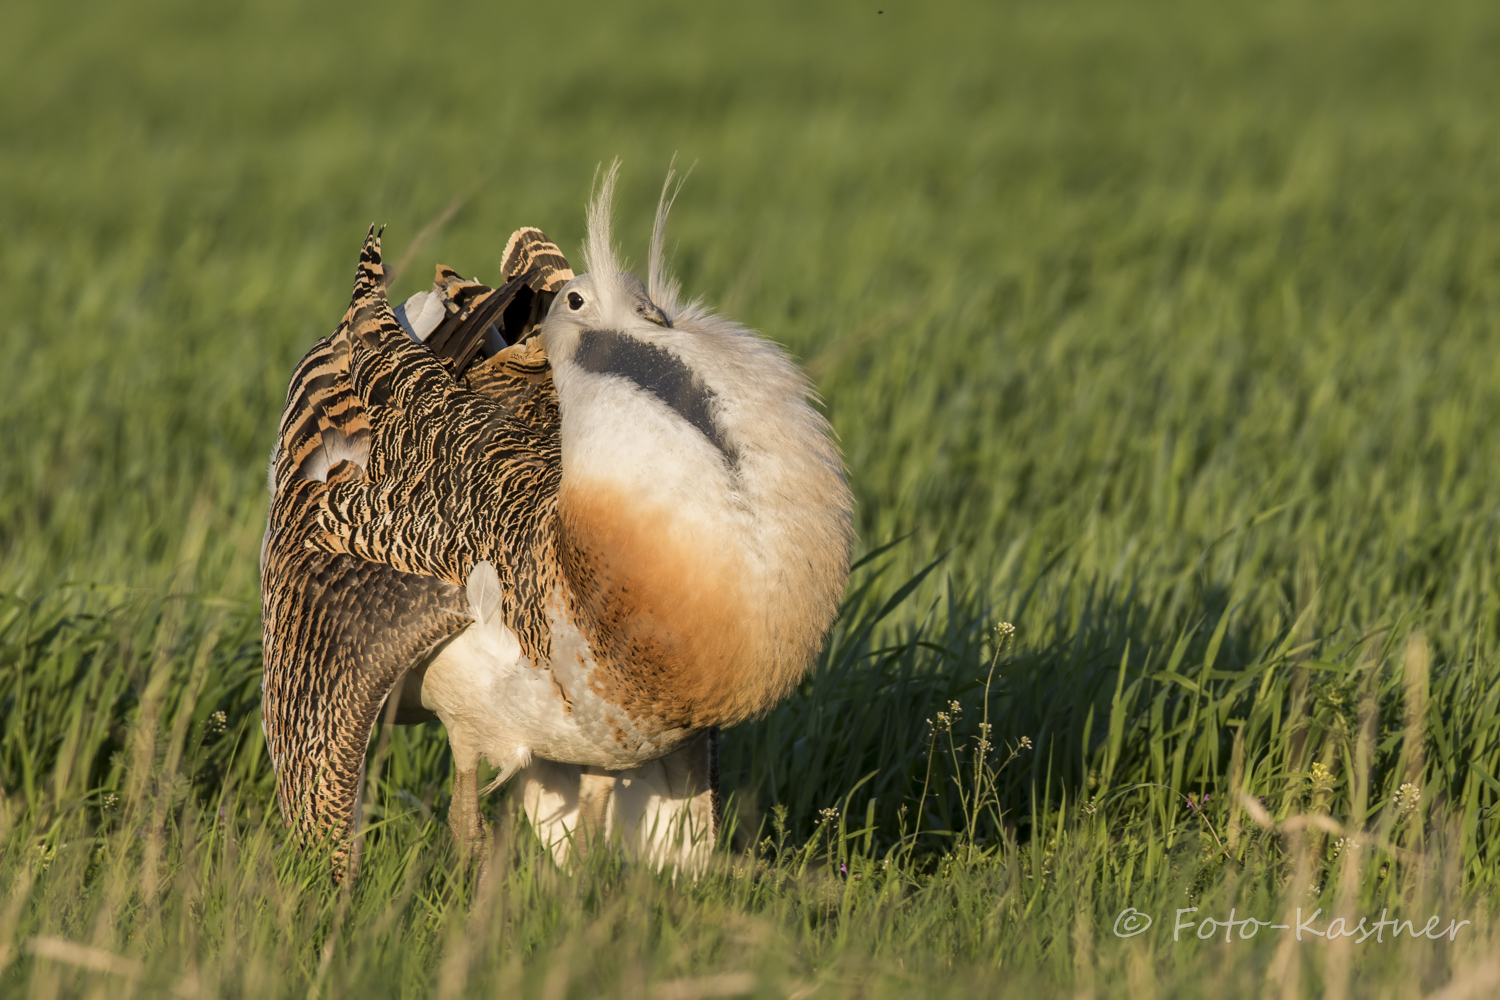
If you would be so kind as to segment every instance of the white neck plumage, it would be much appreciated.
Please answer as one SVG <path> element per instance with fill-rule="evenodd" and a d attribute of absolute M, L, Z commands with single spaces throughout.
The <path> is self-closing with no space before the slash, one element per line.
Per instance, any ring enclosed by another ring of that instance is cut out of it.
<path fill-rule="evenodd" d="M 763 711 L 799 680 L 835 613 L 847 571 L 849 496 L 825 423 L 806 400 L 804 383 L 777 347 L 732 327 L 729 342 L 687 341 L 704 353 L 670 372 L 655 347 L 616 341 L 601 362 L 586 331 L 571 355 L 553 360 L 562 421 L 562 482 L 559 511 L 562 535 L 576 567 L 574 588 L 593 588 L 600 620 L 632 622 L 638 648 L 672 648 L 676 688 L 694 693 L 693 719 L 704 724 L 730 724 Z"/>

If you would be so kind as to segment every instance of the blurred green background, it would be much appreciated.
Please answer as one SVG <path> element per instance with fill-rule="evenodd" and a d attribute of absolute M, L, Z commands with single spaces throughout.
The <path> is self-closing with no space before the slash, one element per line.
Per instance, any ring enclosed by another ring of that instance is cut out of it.
<path fill-rule="evenodd" d="M 342 313 L 363 228 L 383 222 L 392 257 L 456 195 L 472 197 L 399 282 L 398 295 L 423 286 L 437 260 L 488 277 L 513 226 L 538 224 L 576 254 L 590 179 L 600 161 L 625 160 L 617 233 L 637 261 L 667 162 L 697 163 L 670 230 L 686 288 L 789 346 L 813 369 L 847 453 L 866 545 L 915 530 L 911 561 L 951 548 L 954 573 L 985 581 L 1015 544 L 1030 552 L 1086 539 L 1102 560 L 1186 560 L 1242 517 L 1290 499 L 1323 530 L 1286 534 L 1283 559 L 1345 531 L 1366 533 L 1329 558 L 1346 574 L 1386 574 L 1400 544 L 1451 549 L 1463 518 L 1489 524 L 1498 372 L 1490 345 L 1496 282 L 1498 16 L 1485 3 L 1029 4 L 610 6 L 199 4 L 59 4 L 16 5 L 0 43 L 0 435 L 0 546 L 7 580 L 156 581 L 199 494 L 218 512 L 210 548 L 259 527 L 264 463 L 292 364 Z M 1417 578 L 1393 585 L 1414 601 L 1451 583 Z M 239 567 L 235 595 L 251 599 L 254 573 Z"/>

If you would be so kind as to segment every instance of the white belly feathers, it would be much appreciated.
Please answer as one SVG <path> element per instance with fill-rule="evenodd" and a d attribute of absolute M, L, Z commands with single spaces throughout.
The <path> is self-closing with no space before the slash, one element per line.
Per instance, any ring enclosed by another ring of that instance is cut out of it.
<path fill-rule="evenodd" d="M 504 623 L 501 586 L 493 565 L 480 561 L 468 579 L 467 594 L 473 623 L 443 648 L 426 669 L 421 685 L 421 705 L 439 716 L 448 732 L 458 766 L 468 771 L 481 755 L 501 772 L 489 788 L 498 787 L 530 763 L 532 756 L 561 763 L 621 769 L 643 765 L 674 749 L 689 731 L 644 732 L 618 707 L 604 700 L 591 689 L 588 675 L 596 668 L 585 637 L 568 621 L 557 599 L 552 600 L 552 662 L 535 666 L 523 655 L 517 637 Z"/>

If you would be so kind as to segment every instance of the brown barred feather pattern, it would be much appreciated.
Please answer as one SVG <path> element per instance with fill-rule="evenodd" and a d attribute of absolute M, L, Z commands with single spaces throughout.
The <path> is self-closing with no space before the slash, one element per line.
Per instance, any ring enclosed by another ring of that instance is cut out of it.
<path fill-rule="evenodd" d="M 264 718 L 283 814 L 307 836 L 347 831 L 357 802 L 367 742 L 387 696 L 409 668 L 470 622 L 462 588 L 476 562 L 487 558 L 497 569 L 523 651 L 537 663 L 548 642 L 542 599 L 553 585 L 550 528 L 559 480 L 558 412 L 545 354 L 535 340 L 508 349 L 466 371 L 404 334 L 386 300 L 377 234 L 372 229 L 362 251 L 351 305 L 334 335 L 317 343 L 294 371 L 273 468 L 273 494 L 262 567 L 265 649 Z M 519 275 L 507 267 L 508 286 L 548 297 L 566 263 L 539 231 L 526 230 L 543 252 L 506 257 L 528 268 Z M 494 291 L 440 267 L 437 285 L 452 316 L 467 320 Z M 529 302 L 525 323 L 508 332 L 520 340 L 535 324 Z M 453 325 L 460 341 L 475 323 Z"/>
<path fill-rule="evenodd" d="M 466 281 L 450 268 L 438 266 L 434 287 L 441 296 L 447 316 L 425 340 L 430 351 L 447 361 L 452 372 L 464 372 L 477 353 L 487 331 L 496 328 L 507 344 L 513 345 L 529 337 L 541 322 L 558 288 L 574 276 L 560 250 L 538 229 L 524 228 L 512 235 L 503 254 L 505 282 L 500 289 L 491 289 L 475 281 Z"/>
<path fill-rule="evenodd" d="M 558 247 L 547 238 L 539 229 L 527 227 L 516 231 L 508 241 L 502 256 L 502 266 L 505 276 L 537 274 L 537 281 L 531 285 L 537 292 L 554 293 L 575 276 L 567 260 Z"/>

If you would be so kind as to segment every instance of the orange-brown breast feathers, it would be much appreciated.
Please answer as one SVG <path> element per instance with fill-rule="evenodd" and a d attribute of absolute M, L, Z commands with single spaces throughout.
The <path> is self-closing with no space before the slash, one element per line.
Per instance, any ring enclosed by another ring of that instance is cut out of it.
<path fill-rule="evenodd" d="M 558 501 L 557 546 L 561 572 L 570 589 L 570 611 L 590 642 L 598 668 L 591 683 L 598 695 L 624 708 L 638 722 L 693 729 L 733 725 L 767 710 L 799 679 L 805 664 L 791 662 L 802 650 L 775 647 L 741 547 L 730 537 L 716 538 L 674 520 L 670 511 L 645 504 L 615 487 L 595 484 L 565 484 Z"/>

